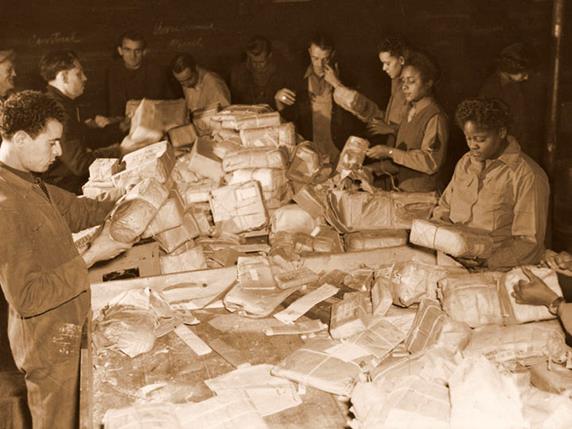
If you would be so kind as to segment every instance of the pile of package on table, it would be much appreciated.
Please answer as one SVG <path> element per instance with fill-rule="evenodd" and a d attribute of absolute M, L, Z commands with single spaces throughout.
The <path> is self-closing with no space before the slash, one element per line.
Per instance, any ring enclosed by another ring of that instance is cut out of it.
<path fill-rule="evenodd" d="M 521 267 L 507 272 L 469 272 L 461 266 L 435 264 L 434 249 L 456 256 L 485 256 L 493 244 L 484 233 L 430 222 L 431 211 L 437 202 L 436 194 L 388 192 L 376 189 L 363 163 L 368 141 L 350 136 L 335 167 L 298 136 L 292 123 L 282 123 L 280 115 L 264 105 L 234 105 L 220 111 L 216 107 L 194 115 L 193 122 L 186 124 L 178 103 L 144 100 L 136 108 L 128 141 L 143 147 L 120 159 L 98 159 L 92 164 L 84 195 L 100 199 L 123 193 L 106 222 L 111 239 L 124 242 L 157 241 L 161 249 L 161 274 L 230 267 L 235 270 L 235 281 L 208 294 L 209 286 L 185 283 L 159 288 L 132 290 L 118 296 L 94 314 L 93 342 L 97 353 L 119 353 L 132 359 L 150 352 L 158 339 L 174 333 L 198 356 L 210 353 L 214 347 L 186 326 L 200 323 L 196 310 L 212 308 L 221 316 L 273 320 L 260 334 L 305 336 L 303 345 L 278 361 L 245 366 L 206 381 L 212 396 L 201 401 L 174 388 L 160 395 L 138 394 L 131 407 L 106 410 L 105 427 L 122 428 L 134 421 L 166 427 L 268 427 L 264 417 L 304 403 L 304 385 L 350 400 L 349 419 L 352 428 L 433 427 L 566 428 L 572 420 L 572 383 L 564 368 L 572 368 L 572 350 L 566 346 L 560 325 L 545 308 L 517 304 L 510 293 L 514 284 L 526 277 Z M 410 241 L 430 249 L 425 260 L 389 259 L 360 264 L 361 254 L 384 248 L 406 249 Z M 322 270 L 319 263 L 307 263 L 318 255 L 345 253 L 357 263 Z M 547 268 L 527 266 L 555 290 L 561 294 L 556 274 Z M 81 253 L 101 227 L 77 234 L 76 243 Z"/>

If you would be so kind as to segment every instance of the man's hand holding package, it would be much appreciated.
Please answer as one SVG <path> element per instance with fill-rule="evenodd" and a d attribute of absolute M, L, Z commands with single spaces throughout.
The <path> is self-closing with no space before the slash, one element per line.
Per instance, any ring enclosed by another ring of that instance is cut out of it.
<path fill-rule="evenodd" d="M 134 243 L 124 243 L 113 240 L 109 231 L 110 224 L 107 220 L 99 233 L 93 240 L 89 248 L 84 252 L 82 256 L 88 268 L 97 262 L 100 261 L 112 259 L 119 255 L 130 248 L 131 248 Z"/>

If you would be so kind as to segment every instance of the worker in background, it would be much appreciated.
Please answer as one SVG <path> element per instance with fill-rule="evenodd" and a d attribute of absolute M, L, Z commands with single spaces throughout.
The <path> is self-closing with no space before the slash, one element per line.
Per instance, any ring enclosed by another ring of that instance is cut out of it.
<path fill-rule="evenodd" d="M 496 61 L 496 71 L 488 77 L 479 92 L 480 97 L 498 98 L 507 104 L 512 114 L 513 120 L 509 127 L 508 133 L 515 137 L 524 152 L 540 164 L 542 153 L 542 145 L 540 141 L 535 141 L 536 130 L 542 122 L 541 111 L 535 112 L 532 104 L 539 102 L 538 98 L 530 100 L 534 88 L 529 81 L 531 74 L 531 56 L 526 44 L 518 42 L 505 47 L 500 53 Z"/>
<path fill-rule="evenodd" d="M 9 304 L 8 335 L 13 356 L 17 366 L 25 375 L 28 399 L 34 429 L 78 428 L 79 365 L 82 327 L 90 309 L 90 290 L 87 268 L 97 261 L 112 258 L 131 246 L 110 240 L 107 226 L 92 243 L 89 249 L 80 256 L 74 244 L 71 233 L 102 223 L 113 205 L 79 197 L 59 188 L 44 183 L 39 177 L 62 153 L 61 141 L 67 114 L 58 102 L 48 95 L 33 91 L 22 91 L 9 97 L 0 109 L 0 132 L 2 139 L 0 150 L 0 278 L 0 285 Z"/>
<path fill-rule="evenodd" d="M 511 118 L 508 107 L 498 99 L 469 99 L 462 102 L 456 109 L 456 123 L 464 132 L 469 150 L 457 163 L 453 176 L 433 214 L 434 219 L 475 228 L 489 232 L 495 243 L 492 255 L 486 260 L 477 259 L 463 261 L 467 265 L 485 266 L 492 269 L 538 263 L 543 255 L 550 188 L 548 179 L 541 167 L 522 151 L 516 139 L 508 133 Z"/>
<path fill-rule="evenodd" d="M 194 58 L 190 54 L 184 53 L 175 56 L 171 63 L 171 72 L 180 85 L 184 94 L 188 109 L 191 113 L 218 105 L 223 108 L 230 105 L 230 92 L 226 84 L 222 78 L 215 73 L 197 65 Z"/>
<path fill-rule="evenodd" d="M 87 80 L 78 57 L 73 51 L 52 51 L 43 56 L 40 62 L 40 73 L 48 84 L 47 93 L 64 106 L 65 116 L 63 123 L 64 128 L 61 142 L 62 154 L 43 175 L 45 181 L 77 194 L 81 194 L 81 186 L 88 181 L 89 167 L 96 158 L 120 158 L 124 153 L 123 149 L 117 144 L 109 145 L 122 140 L 123 133 L 118 124 L 108 125 L 102 128 L 96 127 L 90 127 L 80 120 L 80 114 L 76 99 L 83 94 Z"/>
<path fill-rule="evenodd" d="M 429 192 L 438 190 L 438 172 L 444 163 L 449 135 L 446 115 L 433 96 L 433 88 L 439 77 L 438 69 L 434 62 L 425 54 L 418 52 L 413 52 L 409 56 L 401 71 L 402 91 L 407 103 L 407 110 L 405 115 L 402 119 L 397 133 L 395 147 L 387 145 L 375 145 L 368 150 L 367 157 L 381 160 L 380 170 L 396 176 L 398 189 L 408 192 Z"/>
<path fill-rule="evenodd" d="M 14 61 L 14 52 L 11 50 L 0 50 L 0 101 L 8 97 L 14 89 L 15 84 L 14 80 L 16 75 L 13 59 Z"/>
<path fill-rule="evenodd" d="M 528 278 L 528 281 L 521 280 L 518 284 L 514 286 L 512 294 L 518 304 L 537 305 L 542 305 L 546 306 L 550 313 L 558 317 L 562 323 L 568 337 L 572 336 L 572 303 L 567 303 L 564 298 L 558 295 L 541 279 L 524 266 L 523 271 Z M 566 252 L 562 252 L 559 254 L 549 250 L 545 254 L 544 261 L 548 266 L 556 271 L 572 276 L 572 255 Z"/>
<path fill-rule="evenodd" d="M 125 115 L 125 105 L 130 100 L 140 100 L 144 98 L 157 100 L 169 98 L 168 82 L 166 70 L 147 60 L 147 43 L 143 36 L 137 32 L 127 31 L 121 35 L 116 49 L 120 59 L 114 62 L 108 69 L 106 85 L 108 109 L 108 115 L 112 121 L 122 120 Z"/>
<path fill-rule="evenodd" d="M 262 36 L 254 36 L 247 43 L 245 55 L 245 60 L 233 66 L 231 70 L 230 79 L 230 86 L 233 104 L 267 104 L 274 107 L 274 95 L 278 90 L 286 85 L 286 79 L 283 65 L 279 65 L 274 57 L 270 40 Z"/>
<path fill-rule="evenodd" d="M 309 42 L 308 53 L 311 63 L 307 68 L 305 73 L 297 84 L 290 87 L 282 88 L 276 92 L 275 97 L 276 107 L 284 118 L 295 123 L 297 131 L 305 138 L 313 142 L 315 149 L 323 155 L 327 155 L 332 163 L 336 163 L 340 152 L 349 136 L 363 134 L 363 127 L 354 116 L 337 105 L 333 99 L 334 88 L 325 78 L 326 71 L 330 70 L 342 80 L 341 70 L 336 57 L 336 51 L 332 39 L 323 34 L 317 34 Z"/>

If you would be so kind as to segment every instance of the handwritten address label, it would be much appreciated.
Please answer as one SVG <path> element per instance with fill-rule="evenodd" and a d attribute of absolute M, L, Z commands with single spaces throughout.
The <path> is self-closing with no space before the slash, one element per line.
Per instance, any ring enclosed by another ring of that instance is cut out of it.
<path fill-rule="evenodd" d="M 41 35 L 33 34 L 30 39 L 30 44 L 41 46 L 51 45 L 66 44 L 78 44 L 82 42 L 82 38 L 79 37 L 76 32 L 67 34 L 59 32 L 55 32 L 47 35 Z"/>

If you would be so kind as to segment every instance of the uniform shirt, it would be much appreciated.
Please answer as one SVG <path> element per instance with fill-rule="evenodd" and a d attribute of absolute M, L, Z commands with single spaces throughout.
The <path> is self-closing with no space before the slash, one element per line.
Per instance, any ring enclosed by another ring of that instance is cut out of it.
<path fill-rule="evenodd" d="M 210 107 L 218 104 L 223 108 L 230 105 L 230 92 L 225 82 L 216 74 L 197 66 L 199 76 L 197 84 L 192 88 L 183 88 L 188 110 L 192 112 Z"/>
<path fill-rule="evenodd" d="M 385 122 L 390 125 L 399 126 L 405 115 L 407 110 L 407 104 L 402 89 L 400 78 L 392 79 L 391 86 L 391 94 L 386 109 L 384 117 Z"/>
<path fill-rule="evenodd" d="M 438 106 L 432 97 L 426 97 L 410 105 L 406 115 L 402 120 L 396 142 L 397 148 L 393 150 L 392 159 L 395 164 L 434 178 L 430 182 L 428 179 L 426 184 L 420 183 L 424 180 L 415 180 L 415 176 L 422 178 L 419 174 L 413 174 L 404 169 L 400 169 L 400 187 L 409 192 L 422 191 L 432 191 L 436 189 L 436 174 L 444 162 L 449 135 L 446 116 Z M 416 119 L 420 118 L 427 112 L 431 109 L 436 113 L 431 114 L 425 126 L 425 121 L 417 123 Z M 411 189 L 404 181 L 413 177 Z M 411 140 L 412 136 L 423 136 L 419 139 Z M 406 129 L 412 128 L 409 132 L 405 133 Z M 416 129 L 420 126 L 424 129 Z M 420 189 L 413 189 L 420 186 Z"/>
<path fill-rule="evenodd" d="M 86 265 L 76 249 L 70 232 L 75 232 L 101 223 L 113 205 L 77 196 L 49 184 L 45 186 L 46 194 L 42 189 L 42 185 L 33 175 L 24 173 L 17 174 L 7 166 L 0 165 L 0 258 L 0 283 L 11 310 L 21 317 L 27 318 L 37 316 L 54 310 L 88 291 L 89 285 Z M 86 293 L 82 299 L 89 303 L 89 298 Z"/>
<path fill-rule="evenodd" d="M 525 264 L 534 264 L 539 262 L 543 253 L 548 211 L 549 191 L 549 183 L 546 174 L 534 161 L 521 151 L 519 144 L 514 138 L 509 136 L 508 145 L 498 158 L 482 162 L 475 159 L 467 152 L 457 164 L 453 177 L 442 196 L 433 214 L 434 218 L 464 225 L 488 231 L 495 242 L 495 249 L 488 261 L 489 268 L 510 267 Z"/>
<path fill-rule="evenodd" d="M 166 72 L 158 66 L 150 63 L 144 62 L 139 69 L 135 70 L 127 69 L 124 65 L 122 61 L 116 61 L 109 68 L 107 74 L 107 89 L 108 115 L 113 117 L 120 116 L 125 116 L 125 107 L 128 100 L 139 100 L 143 98 L 151 99 L 155 100 L 169 98 L 168 83 Z"/>

